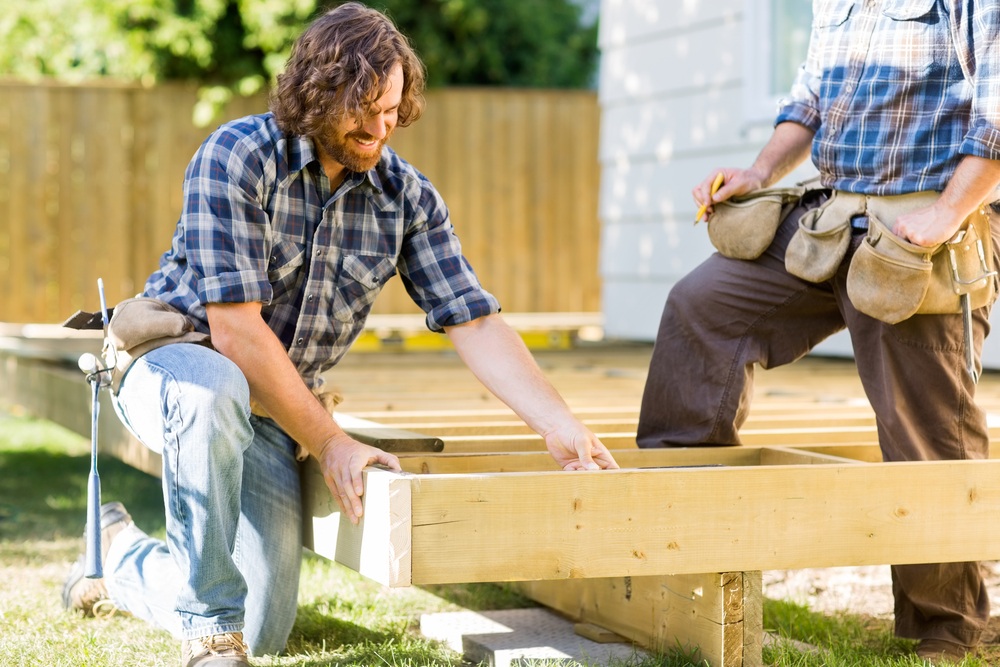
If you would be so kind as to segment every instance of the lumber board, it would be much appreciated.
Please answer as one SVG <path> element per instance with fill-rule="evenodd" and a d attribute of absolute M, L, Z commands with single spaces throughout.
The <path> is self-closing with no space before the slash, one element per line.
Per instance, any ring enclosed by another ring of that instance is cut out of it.
<path fill-rule="evenodd" d="M 878 436 L 875 426 L 863 426 L 796 427 L 780 428 L 742 429 L 739 433 L 742 445 L 769 446 L 799 446 L 812 442 L 827 444 L 865 444 L 877 442 Z M 539 435 L 527 435 L 491 435 L 441 436 L 444 451 L 451 453 L 466 452 L 502 452 L 545 451 L 544 441 Z M 635 432 L 603 432 L 598 430 L 594 432 L 609 449 L 622 449 L 635 445 Z M 988 426 L 988 432 L 991 443 L 1000 440 L 1000 425 L 995 423 Z"/>
<path fill-rule="evenodd" d="M 859 427 L 871 431 L 875 426 L 875 415 L 870 412 L 816 414 L 815 410 L 805 414 L 759 417 L 748 420 L 744 428 L 755 431 L 795 429 L 801 431 L 806 428 L 817 430 L 829 430 L 850 427 Z M 513 418 L 506 420 L 475 419 L 466 421 L 441 422 L 412 420 L 393 424 L 394 428 L 407 429 L 438 437 L 533 435 L 533 431 L 520 419 Z M 585 416 L 580 421 L 597 434 L 626 432 L 634 434 L 637 426 L 637 415 L 626 419 L 604 418 L 589 418 Z"/>
<path fill-rule="evenodd" d="M 340 510 L 331 493 L 311 493 L 303 495 L 304 546 L 319 554 L 336 561 L 385 586 L 396 587 L 409 586 L 413 555 L 410 542 L 411 484 L 408 476 L 373 467 L 364 471 L 363 515 L 357 525 L 352 524 Z M 303 482 L 313 489 L 326 486 L 316 460 L 310 459 L 303 469 Z"/>
<path fill-rule="evenodd" d="M 335 412 L 333 416 L 339 425 L 355 439 L 388 452 L 440 452 L 443 448 L 443 441 L 437 437 L 402 428 L 383 425 L 372 421 L 359 418 L 349 414 Z"/>
<path fill-rule="evenodd" d="M 816 452 L 787 448 L 743 446 L 739 447 L 708 447 L 610 450 L 621 468 L 648 469 L 663 469 L 698 466 L 748 466 L 759 465 L 853 463 L 858 461 L 853 448 L 845 448 L 845 456 L 838 456 L 840 450 L 835 446 Z M 413 454 L 399 454 L 399 460 L 404 471 L 420 474 L 435 473 L 439 474 L 466 473 L 556 471 L 560 468 L 548 453 L 537 452 L 507 452 L 503 453 Z"/>
<path fill-rule="evenodd" d="M 763 610 L 761 604 L 762 572 L 728 572 L 720 573 L 521 582 L 514 586 L 519 592 L 574 619 L 584 619 L 641 645 L 663 650 L 680 646 L 686 651 L 695 652 L 693 657 L 721 667 L 759 667 L 762 663 Z"/>
<path fill-rule="evenodd" d="M 872 464 L 723 467 L 564 473 L 502 473 L 416 476 L 412 496 L 413 584 L 590 578 L 876 564 L 992 560 L 1000 557 L 1000 537 L 992 526 L 1000 506 L 1000 488 L 994 483 L 1000 473 L 1000 460 Z"/>

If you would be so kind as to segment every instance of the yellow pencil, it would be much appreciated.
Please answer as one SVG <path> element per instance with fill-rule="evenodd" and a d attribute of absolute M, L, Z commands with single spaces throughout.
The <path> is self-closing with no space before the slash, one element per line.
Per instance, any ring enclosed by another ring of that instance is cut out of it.
<path fill-rule="evenodd" d="M 711 195 L 714 196 L 722 185 L 724 181 L 724 176 L 723 172 L 719 172 L 714 181 L 711 190 Z M 699 222 L 707 210 L 708 204 L 706 203 L 701 206 L 696 215 L 695 224 Z"/>

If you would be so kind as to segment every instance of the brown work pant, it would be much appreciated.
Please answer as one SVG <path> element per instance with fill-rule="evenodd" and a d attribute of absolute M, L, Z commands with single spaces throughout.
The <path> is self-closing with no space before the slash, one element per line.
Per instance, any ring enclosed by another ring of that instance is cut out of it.
<path fill-rule="evenodd" d="M 783 255 L 801 214 L 816 202 L 795 209 L 782 225 L 771 247 L 756 261 L 739 261 L 714 254 L 672 287 L 663 312 L 642 401 L 637 440 L 640 447 L 741 445 L 738 431 L 750 411 L 755 363 L 766 369 L 796 361 L 824 339 L 846 326 L 850 333 L 860 378 L 876 415 L 880 446 L 885 461 L 899 461 L 988 458 L 988 437 L 985 413 L 974 403 L 975 385 L 964 368 L 964 339 L 961 315 L 919 315 L 892 326 L 855 311 L 845 291 L 848 263 L 864 234 L 855 235 L 844 261 L 834 279 L 820 284 L 803 281 L 786 272 Z M 897 636 L 916 639 L 935 638 L 971 645 L 977 644 L 989 616 L 989 601 L 978 562 L 938 564 L 892 566 Z M 973 311 L 976 363 L 989 327 L 989 307 Z M 994 249 L 1000 246 L 994 215 Z"/>

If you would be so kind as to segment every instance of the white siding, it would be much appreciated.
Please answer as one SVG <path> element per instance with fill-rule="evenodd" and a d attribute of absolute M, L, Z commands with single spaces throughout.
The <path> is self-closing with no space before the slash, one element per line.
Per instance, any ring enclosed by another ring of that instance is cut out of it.
<path fill-rule="evenodd" d="M 771 134 L 771 121 L 749 121 L 744 102 L 745 29 L 742 0 L 602 0 L 599 44 L 602 50 L 599 96 L 602 110 L 600 157 L 602 168 L 600 215 L 602 223 L 601 269 L 606 335 L 615 338 L 650 341 L 654 340 L 663 303 L 671 286 L 712 252 L 704 226 L 692 224 L 697 209 L 689 192 L 711 169 L 722 166 L 748 166 Z M 852 356 L 851 341 L 845 331 L 817 347 L 817 354 Z M 983 360 L 987 368 L 1000 368 L 1000 334 L 987 339 Z M 808 163 L 785 179 L 785 183 L 806 179 L 816 172 Z"/>
<path fill-rule="evenodd" d="M 743 109 L 743 0 L 604 0 L 601 7 L 601 66 L 599 95 L 602 109 L 600 157 L 602 168 L 600 212 L 603 227 L 601 257 L 606 333 L 611 337 L 639 340 L 653 340 L 665 296 L 674 283 L 711 253 L 705 227 L 691 224 L 697 210 L 689 191 L 712 167 L 749 165 L 771 133 L 770 121 L 747 123 Z M 812 175 L 812 167 L 802 168 L 789 181 Z"/>

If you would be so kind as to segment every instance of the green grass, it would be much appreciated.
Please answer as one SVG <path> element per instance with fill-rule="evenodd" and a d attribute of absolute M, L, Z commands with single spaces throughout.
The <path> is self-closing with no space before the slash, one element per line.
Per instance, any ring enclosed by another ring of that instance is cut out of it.
<path fill-rule="evenodd" d="M 764 627 L 779 638 L 777 645 L 764 648 L 764 664 L 788 667 L 925 667 L 926 663 L 917 658 L 913 652 L 916 642 L 897 638 L 892 634 L 892 621 L 844 614 L 830 615 L 816 613 L 801 605 L 791 602 L 766 599 L 764 605 Z M 957 664 L 963 667 L 987 667 L 992 663 L 982 659 L 970 657 Z M 816 647 L 814 652 L 801 651 L 783 639 L 792 639 Z"/>
<path fill-rule="evenodd" d="M 90 442 L 49 423 L 0 414 L 0 667 L 100 667 L 177 665 L 180 644 L 167 634 L 133 618 L 85 619 L 61 608 L 60 591 L 68 568 L 82 550 Z M 482 584 L 387 589 L 339 565 L 310 554 L 304 557 L 298 614 L 285 657 L 254 658 L 255 666 L 322 667 L 422 666 L 461 667 L 461 657 L 444 646 L 422 637 L 417 631 L 420 614 L 462 609 L 483 610 L 527 607 L 535 604 L 504 585 Z M 819 647 L 819 653 L 802 652 L 786 641 L 764 649 L 765 664 L 780 667 L 914 667 L 921 664 L 912 654 L 912 643 L 893 639 L 889 622 L 848 616 L 825 616 L 788 602 L 765 600 L 765 628 L 782 638 L 798 640 Z M 123 500 L 138 524 L 153 535 L 163 534 L 163 507 L 159 481 L 108 457 L 100 458 L 103 500 Z M 656 655 L 638 655 L 611 663 L 610 667 L 705 667 L 694 651 L 672 649 Z M 984 667 L 988 662 L 968 658 L 963 667 Z M 558 664 L 552 661 L 533 661 L 537 667 Z"/>

